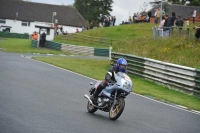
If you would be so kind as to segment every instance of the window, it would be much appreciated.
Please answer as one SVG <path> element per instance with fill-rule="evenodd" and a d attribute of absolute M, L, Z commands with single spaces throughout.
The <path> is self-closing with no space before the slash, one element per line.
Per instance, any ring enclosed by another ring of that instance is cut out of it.
<path fill-rule="evenodd" d="M 6 23 L 6 20 L 4 19 L 0 19 L 0 23 Z"/>
<path fill-rule="evenodd" d="M 30 26 L 30 22 L 26 21 L 22 21 L 22 26 Z"/>

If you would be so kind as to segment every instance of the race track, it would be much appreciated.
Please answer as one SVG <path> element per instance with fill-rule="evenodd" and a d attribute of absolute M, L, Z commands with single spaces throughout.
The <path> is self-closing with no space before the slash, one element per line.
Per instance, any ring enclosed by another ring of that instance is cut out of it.
<path fill-rule="evenodd" d="M 88 113 L 86 109 L 87 100 L 82 96 L 89 91 L 90 86 L 89 83 L 94 80 L 44 63 L 23 57 L 19 54 L 8 53 L 0 52 L 0 133 L 200 133 L 200 115 L 160 103 L 131 93 L 126 99 L 126 106 L 123 113 L 119 119 L 115 121 L 109 120 L 108 113 L 100 111 L 98 111 L 94 114 Z"/>

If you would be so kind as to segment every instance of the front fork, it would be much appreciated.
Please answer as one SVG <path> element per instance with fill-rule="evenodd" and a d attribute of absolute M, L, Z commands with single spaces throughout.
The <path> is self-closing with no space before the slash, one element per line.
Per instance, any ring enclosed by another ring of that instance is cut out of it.
<path fill-rule="evenodd" d="M 115 93 L 114 100 L 112 105 L 115 110 L 117 103 L 118 105 L 117 96 L 117 90 Z"/>

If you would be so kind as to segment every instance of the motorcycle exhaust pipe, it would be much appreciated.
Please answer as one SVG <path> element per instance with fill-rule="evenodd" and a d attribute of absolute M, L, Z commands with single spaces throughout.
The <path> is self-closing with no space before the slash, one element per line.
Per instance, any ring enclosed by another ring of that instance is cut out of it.
<path fill-rule="evenodd" d="M 88 95 L 86 94 L 85 93 L 84 97 L 89 100 L 90 103 L 93 103 L 91 104 L 95 106 Z"/>
<path fill-rule="evenodd" d="M 86 93 L 84 96 L 84 97 L 89 100 L 89 101 L 94 107 L 101 108 L 105 108 L 106 106 L 105 107 L 101 107 L 94 105 L 90 98 Z"/>

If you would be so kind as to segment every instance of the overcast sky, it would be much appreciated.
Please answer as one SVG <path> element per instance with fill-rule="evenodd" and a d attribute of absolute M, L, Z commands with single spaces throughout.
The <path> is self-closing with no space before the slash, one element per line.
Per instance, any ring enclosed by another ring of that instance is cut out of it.
<path fill-rule="evenodd" d="M 139 12 L 144 2 L 148 3 L 153 1 L 155 0 L 112 0 L 115 2 L 112 4 L 113 8 L 112 7 L 113 11 L 111 13 L 112 16 L 116 16 L 116 23 L 117 25 L 121 23 L 121 22 L 126 20 L 130 17 L 128 16 L 134 16 L 132 15 L 136 12 Z M 66 5 L 73 5 L 74 1 L 75 0 L 30 0 L 33 2 L 46 3 L 50 4 L 63 5 L 63 4 Z M 151 8 L 150 4 L 147 9 L 147 10 Z"/>

